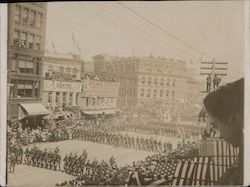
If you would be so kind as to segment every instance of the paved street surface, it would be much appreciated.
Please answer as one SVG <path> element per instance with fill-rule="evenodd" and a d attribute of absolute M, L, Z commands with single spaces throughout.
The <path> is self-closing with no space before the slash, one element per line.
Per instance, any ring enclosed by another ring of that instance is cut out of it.
<path fill-rule="evenodd" d="M 49 170 L 47 169 L 40 168 L 23 165 L 17 165 L 15 169 L 15 173 L 9 173 L 8 178 L 8 186 L 13 186 L 26 187 L 30 186 L 35 187 L 39 184 L 43 186 L 44 187 L 53 187 L 58 182 L 60 183 L 66 181 L 64 180 L 69 180 L 73 178 L 73 177 L 62 172 Z"/>
<path fill-rule="evenodd" d="M 155 153 L 139 150 L 128 149 L 115 147 L 115 146 L 108 145 L 89 142 L 85 142 L 80 140 L 66 140 L 64 141 L 59 142 L 41 143 L 37 143 L 36 145 L 42 149 L 46 149 L 45 148 L 53 150 L 58 146 L 60 150 L 60 153 L 63 159 L 65 155 L 71 152 L 74 153 L 82 153 L 84 149 L 87 151 L 88 155 L 88 159 L 92 160 L 92 159 L 96 158 L 97 160 L 101 161 L 102 159 L 108 161 L 112 155 L 116 159 L 118 166 L 123 166 L 127 164 L 131 164 L 134 161 L 143 160 L 149 155 L 155 154 Z M 31 145 L 32 146 L 35 144 Z"/>

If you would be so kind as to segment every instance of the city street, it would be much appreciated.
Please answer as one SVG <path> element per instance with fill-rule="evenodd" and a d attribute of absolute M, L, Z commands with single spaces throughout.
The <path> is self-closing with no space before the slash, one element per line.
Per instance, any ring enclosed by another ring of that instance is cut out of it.
<path fill-rule="evenodd" d="M 8 186 L 16 186 L 25 187 L 30 186 L 34 187 L 39 185 L 37 184 L 39 184 L 45 187 L 50 187 L 55 186 L 56 183 L 60 183 L 65 181 L 66 180 L 71 180 L 73 177 L 63 172 L 54 171 L 42 168 L 33 167 L 24 165 L 17 165 L 15 169 L 15 173 L 9 173 L 8 176 Z"/>
<path fill-rule="evenodd" d="M 103 160 L 108 161 L 112 155 L 114 157 L 116 161 L 119 166 L 123 166 L 127 164 L 131 164 L 133 161 L 135 162 L 139 160 L 143 160 L 149 155 L 155 154 L 155 153 L 143 151 L 141 150 L 137 150 L 114 147 L 114 146 L 95 143 L 90 142 L 86 142 L 78 140 L 66 140 L 66 141 L 47 143 L 40 143 L 34 144 L 37 145 L 40 149 L 44 149 L 46 148 L 49 150 L 53 150 L 58 146 L 59 150 L 60 148 L 60 153 L 63 159 L 66 154 L 70 153 L 70 152 L 79 154 L 83 152 L 84 148 L 87 151 L 88 155 L 88 159 L 91 160 L 95 159 L 95 158 L 100 161 Z M 31 147 L 35 145 L 33 144 Z"/>

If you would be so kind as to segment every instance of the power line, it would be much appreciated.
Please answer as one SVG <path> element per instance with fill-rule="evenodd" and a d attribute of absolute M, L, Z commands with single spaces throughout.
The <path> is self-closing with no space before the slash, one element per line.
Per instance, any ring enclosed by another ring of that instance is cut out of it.
<path fill-rule="evenodd" d="M 204 52 L 199 49 L 188 43 L 171 33 L 165 29 L 154 23 L 140 14 L 135 11 L 127 6 L 120 2 L 117 2 L 119 5 L 132 13 L 137 16 L 144 20 L 146 22 L 158 29 L 162 31 L 164 33 L 168 35 L 178 41 L 189 47 L 194 50 L 201 54 L 203 54 L 207 56 L 208 57 L 214 58 L 213 57 Z"/>
<path fill-rule="evenodd" d="M 178 52 L 181 51 L 187 55 L 188 56 L 197 60 L 199 58 L 195 56 L 190 54 L 187 52 L 183 50 L 173 46 L 170 47 L 172 47 L 176 49 L 177 49 Z M 158 35 L 152 35 L 151 32 L 149 33 L 145 33 L 156 38 L 162 42 L 165 42 L 168 46 L 169 44 L 169 43 L 163 40 L 161 39 L 163 38 L 154 37 Z M 129 24 L 131 24 L 125 19 L 120 18 L 122 17 L 119 18 L 120 17 L 116 16 L 116 14 L 113 14 L 113 16 L 118 17 L 119 20 L 120 19 L 121 19 L 125 22 Z M 138 28 L 138 26 L 134 24 L 131 25 Z M 105 8 L 98 6 L 103 9 Z M 110 11 L 108 12 L 111 14 L 112 14 Z M 139 29 L 142 31 L 145 31 L 143 30 Z"/>
<path fill-rule="evenodd" d="M 139 31 L 158 40 L 160 40 L 160 42 L 164 42 L 167 43 L 160 38 L 156 37 L 157 36 L 150 33 L 144 31 L 147 29 L 144 29 L 144 30 L 139 27 L 136 25 L 131 23 L 125 19 L 122 18 L 100 6 L 96 4 L 97 5 L 92 5 L 95 6 L 107 13 L 111 15 L 117 19 L 135 28 Z M 198 59 L 198 58 L 191 55 L 184 51 L 183 52 L 187 54 L 187 56 L 191 57 L 192 58 Z M 178 52 L 181 51 L 181 50 L 173 46 L 172 47 L 176 48 Z M 154 45 L 157 45 L 155 42 Z M 182 56 L 180 55 L 178 54 L 178 56 Z M 169 45 L 168 42 L 167 45 Z M 151 40 L 150 42 L 152 43 Z M 149 41 L 148 39 L 147 41 Z"/>
<path fill-rule="evenodd" d="M 83 26 L 73 21 L 72 20 L 62 16 L 54 13 L 54 15 L 58 16 L 58 17 L 67 19 L 72 23 L 79 26 L 80 27 L 85 30 L 91 31 L 91 34 L 90 33 L 82 32 L 84 31 L 80 32 L 79 30 L 77 31 L 78 33 L 90 36 L 91 38 L 95 38 L 97 37 L 103 40 L 104 39 L 108 40 L 110 44 L 112 42 L 114 45 L 127 50 L 131 50 L 130 46 L 129 48 L 128 48 L 121 45 L 119 41 L 116 41 L 111 37 L 104 35 L 103 34 L 96 31 Z M 72 29 L 71 29 L 67 27 L 66 28 L 64 24 L 63 26 L 63 23 L 56 22 L 55 20 L 53 21 L 60 25 L 65 29 L 70 30 L 72 33 Z M 93 36 L 92 32 L 94 32 L 98 34 L 94 35 Z M 102 35 L 103 37 L 99 36 Z"/>
<path fill-rule="evenodd" d="M 100 18 L 102 19 L 101 22 L 104 22 L 102 21 L 103 19 L 106 23 L 111 24 L 112 24 L 113 27 L 118 30 L 122 30 L 120 29 L 127 31 L 130 35 L 131 33 L 131 31 L 126 28 L 126 27 L 119 25 L 116 23 L 115 23 L 111 20 L 95 14 L 94 15 L 93 11 L 90 10 L 85 7 L 83 7 L 79 5 L 80 6 L 76 6 L 77 9 L 81 9 L 83 10 L 84 8 L 84 12 L 88 14 L 89 15 L 93 16 L 97 19 L 100 20 Z M 149 43 L 154 45 L 152 46 L 158 46 L 158 48 L 159 48 L 165 52 L 166 48 L 163 47 L 154 42 L 153 42 L 150 40 L 146 38 L 142 38 L 145 39 L 142 41 L 147 41 Z M 134 49 L 139 49 L 144 51 L 148 53 L 148 51 L 146 51 L 140 48 L 136 48 Z M 136 35 L 136 37 L 143 37 L 140 35 Z M 141 31 L 145 33 L 144 30 L 139 30 Z M 186 58 L 183 56 L 181 56 L 181 58 Z M 135 35 L 135 33 L 133 33 L 131 34 Z M 118 25 L 119 29 L 117 27 Z M 180 56 L 179 54 L 178 56 Z"/>

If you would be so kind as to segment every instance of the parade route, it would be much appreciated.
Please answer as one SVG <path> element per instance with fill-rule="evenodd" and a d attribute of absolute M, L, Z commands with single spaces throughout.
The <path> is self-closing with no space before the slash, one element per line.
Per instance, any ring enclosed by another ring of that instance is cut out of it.
<path fill-rule="evenodd" d="M 17 165 L 15 169 L 15 173 L 9 173 L 8 176 L 8 186 L 12 187 L 16 186 L 25 187 L 37 187 L 39 183 L 42 187 L 51 187 L 55 186 L 56 183 L 61 183 L 65 181 L 66 180 L 71 180 L 73 177 L 63 172 L 55 171 L 42 168 L 35 167 L 23 165 Z"/>
<path fill-rule="evenodd" d="M 119 166 L 123 166 L 129 164 L 130 164 L 134 161 L 143 160 L 149 155 L 152 155 L 156 153 L 139 150 L 129 149 L 103 144 L 101 144 L 90 142 L 86 142 L 79 140 L 67 140 L 58 142 L 53 142 L 37 143 L 30 146 L 31 147 L 37 145 L 40 149 L 44 149 L 53 150 L 58 146 L 60 150 L 60 154 L 62 158 L 63 159 L 65 155 L 71 152 L 74 154 L 74 153 L 81 154 L 85 148 L 88 154 L 88 159 L 91 160 L 95 159 L 95 158 L 100 161 L 103 160 L 108 161 L 112 155 L 114 157 L 116 161 Z"/>

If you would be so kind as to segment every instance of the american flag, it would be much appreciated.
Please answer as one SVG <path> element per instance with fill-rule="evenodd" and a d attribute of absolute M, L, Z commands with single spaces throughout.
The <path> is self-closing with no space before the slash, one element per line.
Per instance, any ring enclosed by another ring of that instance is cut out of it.
<path fill-rule="evenodd" d="M 220 179 L 223 175 L 236 161 L 238 157 L 239 151 L 239 149 L 234 147 L 223 140 L 219 139 L 210 139 L 202 140 L 199 144 L 199 157 L 195 159 L 198 164 L 198 166 L 202 167 L 206 166 L 207 168 L 207 172 L 208 174 L 207 179 L 209 179 L 209 184 L 217 184 L 216 182 L 220 180 Z M 202 164 L 200 160 L 205 159 L 206 161 Z"/>
<path fill-rule="evenodd" d="M 163 177 L 172 178 L 176 168 L 177 164 L 177 162 L 175 161 L 170 161 L 166 162 L 158 162 L 155 168 L 154 172 L 154 176 L 157 177 L 159 176 L 163 178 Z"/>

